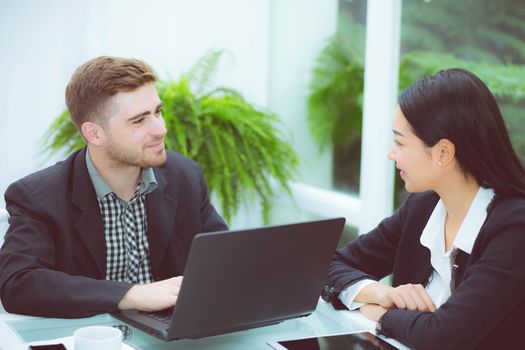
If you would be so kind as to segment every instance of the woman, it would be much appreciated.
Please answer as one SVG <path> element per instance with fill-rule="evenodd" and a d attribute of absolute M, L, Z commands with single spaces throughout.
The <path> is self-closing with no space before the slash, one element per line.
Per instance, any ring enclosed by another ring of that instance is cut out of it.
<path fill-rule="evenodd" d="M 394 214 L 380 223 L 378 227 L 338 250 L 331 265 L 325 295 L 337 307 L 359 308 L 365 316 L 378 322 L 378 331 L 415 349 L 491 349 L 524 348 L 522 330 L 525 317 L 525 171 L 512 147 L 497 103 L 485 84 L 472 73 L 461 69 L 450 69 L 418 81 L 401 94 L 393 119 L 394 143 L 387 157 L 395 162 L 408 192 L 413 192 Z M 376 281 L 393 273 L 392 287 Z"/>

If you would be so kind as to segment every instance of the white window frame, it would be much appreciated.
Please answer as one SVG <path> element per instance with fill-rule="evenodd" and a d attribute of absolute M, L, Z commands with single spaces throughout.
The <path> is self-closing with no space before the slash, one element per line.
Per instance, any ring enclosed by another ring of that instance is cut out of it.
<path fill-rule="evenodd" d="M 360 234 L 368 231 L 379 223 L 384 218 L 392 213 L 394 192 L 394 175 L 393 162 L 387 159 L 387 153 L 392 142 L 391 119 L 397 98 L 398 88 L 398 73 L 400 46 L 401 0 L 368 0 L 367 11 L 363 120 L 360 185 L 360 195 L 345 194 L 300 182 L 291 183 L 291 187 L 295 205 L 306 212 L 328 217 L 335 216 L 344 216 L 350 226 L 357 227 Z M 270 92 L 270 107 L 272 107 L 272 97 Z M 274 7 L 279 2 L 273 2 Z M 272 87 L 278 90 L 278 85 Z"/>

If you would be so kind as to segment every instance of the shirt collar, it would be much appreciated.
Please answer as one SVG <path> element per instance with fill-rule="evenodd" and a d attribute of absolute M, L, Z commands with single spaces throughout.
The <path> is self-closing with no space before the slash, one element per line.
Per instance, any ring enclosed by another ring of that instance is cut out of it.
<path fill-rule="evenodd" d="M 453 246 L 469 254 L 471 253 L 474 242 L 486 218 L 487 212 L 487 208 L 491 201 L 494 195 L 493 189 L 488 189 L 480 187 L 459 229 L 453 244 Z M 421 244 L 429 249 L 433 253 L 444 252 L 444 226 L 446 215 L 446 209 L 442 201 L 443 200 L 439 200 L 426 225 L 420 238 Z"/>
<path fill-rule="evenodd" d="M 109 194 L 114 192 L 111 188 L 103 179 L 100 175 L 92 161 L 91 156 L 90 158 L 89 148 L 86 148 L 86 162 L 88 173 L 90 177 L 96 192 L 98 199 L 102 199 Z M 137 192 L 142 195 L 143 194 L 147 194 L 151 192 L 156 189 L 158 185 L 152 167 L 142 168 L 142 175 L 140 183 L 138 185 Z"/>
<path fill-rule="evenodd" d="M 482 226 L 486 219 L 488 206 L 492 200 L 494 195 L 494 190 L 480 187 L 470 207 L 464 220 L 459 229 L 454 242 L 454 246 L 469 254 L 471 253 L 473 245 Z"/>
<path fill-rule="evenodd" d="M 420 243 L 425 247 L 429 249 L 431 253 L 431 257 L 436 253 L 440 252 L 443 253 L 444 245 L 444 223 L 446 215 L 446 209 L 441 199 L 440 199 L 436 205 L 428 220 L 420 238 Z"/>

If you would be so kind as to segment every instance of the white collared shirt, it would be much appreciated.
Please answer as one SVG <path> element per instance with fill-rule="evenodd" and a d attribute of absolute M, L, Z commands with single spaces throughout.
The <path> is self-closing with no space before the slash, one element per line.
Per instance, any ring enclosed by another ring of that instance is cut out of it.
<path fill-rule="evenodd" d="M 494 195 L 493 189 L 486 189 L 480 187 L 458 231 L 454 241 L 452 247 L 449 251 L 445 251 L 444 225 L 447 212 L 445 207 L 441 199 L 437 203 L 424 229 L 420 238 L 421 244 L 430 250 L 431 262 L 433 270 L 430 280 L 426 287 L 427 291 L 437 307 L 441 306 L 447 300 L 451 293 L 450 287 L 451 277 L 451 270 L 450 255 L 453 248 L 459 249 L 470 255 L 474 243 L 481 227 L 486 219 L 487 209 Z M 362 288 L 375 281 L 369 280 L 364 280 L 354 284 L 341 292 L 339 297 L 342 302 L 351 310 L 358 308 L 364 304 L 353 301 Z"/>

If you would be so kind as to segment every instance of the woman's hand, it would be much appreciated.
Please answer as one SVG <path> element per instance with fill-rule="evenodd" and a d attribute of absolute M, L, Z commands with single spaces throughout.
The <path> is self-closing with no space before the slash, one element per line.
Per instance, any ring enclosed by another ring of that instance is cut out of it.
<path fill-rule="evenodd" d="M 434 303 L 424 287 L 420 284 L 406 284 L 393 288 L 387 292 L 387 297 L 392 300 L 396 308 L 405 309 L 413 311 L 429 311 L 434 312 L 436 308 Z"/>
<path fill-rule="evenodd" d="M 380 317 L 385 313 L 389 310 L 388 309 L 376 304 L 366 304 L 360 307 L 360 312 L 366 317 L 376 322 L 379 321 Z"/>
<path fill-rule="evenodd" d="M 356 296 L 355 301 L 367 304 L 376 304 L 388 309 L 391 308 L 395 308 L 406 309 L 414 311 L 429 311 L 433 312 L 436 308 L 434 303 L 423 286 L 419 284 L 408 284 L 395 287 L 388 286 L 378 282 L 367 285 L 363 288 L 360 293 Z"/>

